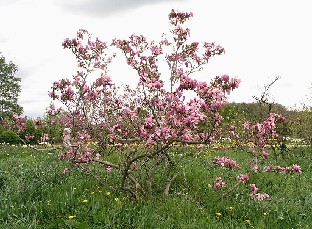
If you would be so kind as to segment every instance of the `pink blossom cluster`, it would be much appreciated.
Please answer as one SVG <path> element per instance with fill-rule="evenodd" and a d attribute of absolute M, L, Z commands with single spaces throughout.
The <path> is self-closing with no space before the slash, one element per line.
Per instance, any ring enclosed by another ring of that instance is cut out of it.
<path fill-rule="evenodd" d="M 219 165 L 223 167 L 231 168 L 235 168 L 240 169 L 241 167 L 236 161 L 230 158 L 226 157 L 216 157 L 213 161 L 212 163 L 215 164 Z"/>
<path fill-rule="evenodd" d="M 265 193 L 258 193 L 258 189 L 255 184 L 250 184 L 251 192 L 251 196 L 253 196 L 259 201 L 263 201 L 265 199 L 270 199 L 270 198 L 269 194 Z"/>
<path fill-rule="evenodd" d="M 277 124 L 285 121 L 285 117 L 282 116 L 278 114 L 272 113 L 270 113 L 269 117 L 261 123 L 256 124 L 252 126 L 251 127 L 254 147 L 259 149 L 263 149 L 270 139 L 275 138 L 278 136 L 276 129 Z M 246 122 L 245 124 L 246 128 L 249 128 L 249 124 L 248 126 Z"/>
<path fill-rule="evenodd" d="M 37 118 L 33 120 L 33 125 L 34 125 L 36 129 L 41 128 L 46 129 L 47 127 L 47 123 L 40 117 Z"/>
<path fill-rule="evenodd" d="M 50 116 L 55 116 L 61 113 L 62 112 L 62 108 L 61 107 L 56 109 L 55 105 L 54 104 L 50 104 L 49 108 L 47 110 L 47 114 Z"/>
<path fill-rule="evenodd" d="M 269 165 L 264 167 L 263 171 L 265 172 L 269 172 L 272 171 L 270 172 L 287 173 L 297 173 L 301 174 L 302 172 L 302 170 L 300 166 L 296 164 L 294 164 L 294 165 L 286 167 L 276 166 Z"/>
<path fill-rule="evenodd" d="M 99 159 L 100 155 L 98 154 L 94 155 L 94 151 L 91 148 L 82 146 L 80 151 L 78 148 L 74 147 L 70 147 L 66 149 L 68 150 L 64 152 L 59 155 L 59 157 L 61 160 L 65 160 L 71 161 L 75 163 L 87 163 L 91 162 L 95 159 Z"/>
<path fill-rule="evenodd" d="M 41 136 L 41 142 L 47 142 L 49 139 L 49 134 L 45 133 Z"/>
<path fill-rule="evenodd" d="M 26 140 L 28 141 L 34 138 L 34 136 L 32 135 L 26 134 L 25 137 Z"/>
<path fill-rule="evenodd" d="M 223 181 L 221 177 L 217 177 L 216 179 L 215 177 L 215 181 L 213 187 L 215 189 L 220 189 L 224 187 L 226 187 L 226 183 Z"/>
<path fill-rule="evenodd" d="M 244 174 L 239 174 L 237 177 L 237 182 L 243 182 L 244 183 L 249 180 L 249 176 Z"/>
<path fill-rule="evenodd" d="M 26 126 L 26 118 L 24 116 L 16 114 L 15 114 L 12 116 L 14 124 L 17 128 L 17 130 L 19 133 L 23 131 Z"/>

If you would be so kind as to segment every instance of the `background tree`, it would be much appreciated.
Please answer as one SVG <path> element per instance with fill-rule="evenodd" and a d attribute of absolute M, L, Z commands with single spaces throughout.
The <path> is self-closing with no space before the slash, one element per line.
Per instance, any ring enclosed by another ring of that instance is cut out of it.
<path fill-rule="evenodd" d="M 23 112 L 23 108 L 18 104 L 18 98 L 21 91 L 21 89 L 20 85 L 21 79 L 15 76 L 16 71 L 18 70 L 17 66 L 13 63 L 12 62 L 6 63 L 5 59 L 1 54 L 0 56 L 0 118 L 3 118 L 12 116 L 12 114 L 19 114 L 19 115 Z"/>

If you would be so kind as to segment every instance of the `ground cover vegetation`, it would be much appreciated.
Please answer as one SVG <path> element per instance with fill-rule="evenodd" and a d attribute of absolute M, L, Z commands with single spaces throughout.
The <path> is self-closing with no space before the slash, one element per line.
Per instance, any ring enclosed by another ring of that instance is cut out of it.
<path fill-rule="evenodd" d="M 150 41 L 142 35 L 132 35 L 126 40 L 114 39 L 111 43 L 103 42 L 85 30 L 78 30 L 76 38 L 64 40 L 63 47 L 70 50 L 77 60 L 78 68 L 74 76 L 54 82 L 49 95 L 63 104 L 59 109 L 52 102 L 44 118 L 31 119 L 15 114 L 2 118 L 0 125 L 0 189 L 2 199 L 0 217 L 3 226 L 13 228 L 101 228 L 105 227 L 120 228 L 218 228 L 309 228 L 311 219 L 311 138 L 308 131 L 298 124 L 309 123 L 310 109 L 299 112 L 289 111 L 282 106 L 268 101 L 268 90 L 280 77 L 264 87 L 264 91 L 253 104 L 229 104 L 226 100 L 231 91 L 239 87 L 240 80 L 226 75 L 216 76 L 209 82 L 194 79 L 194 73 L 202 71 L 211 58 L 224 54 L 224 48 L 212 42 L 190 42 L 190 29 L 184 27 L 186 22 L 193 17 L 192 13 L 177 12 L 173 10 L 169 13 L 170 36 L 163 34 L 160 41 Z M 109 65 L 118 53 L 124 56 L 126 61 L 138 74 L 138 84 L 136 88 L 115 85 L 109 74 Z M 166 63 L 169 71 L 164 73 L 159 68 L 159 61 Z"/>
<path fill-rule="evenodd" d="M 29 147 L 10 146 L 5 144 L 0 146 L 0 228 L 312 228 L 311 220 L 312 186 L 311 149 L 303 148 L 293 148 L 284 159 L 280 156 L 276 159 L 281 166 L 287 166 L 298 162 L 302 167 L 302 174 L 295 174 L 272 172 L 252 174 L 250 178 L 256 183 L 260 191 L 270 193 L 271 198 L 267 201 L 259 201 L 249 196 L 250 188 L 242 185 L 237 188 L 236 192 L 226 193 L 231 189 L 217 190 L 213 188 L 215 176 L 222 176 L 225 181 L 229 181 L 227 186 L 236 185 L 229 174 L 213 163 L 214 158 L 226 155 L 238 161 L 243 165 L 247 165 L 253 156 L 241 150 L 228 150 L 228 145 L 225 150 L 204 149 L 200 151 L 196 148 L 182 148 L 178 147 L 169 153 L 184 164 L 180 175 L 172 185 L 170 195 L 165 199 L 155 195 L 143 200 L 135 201 L 119 189 L 115 189 L 111 186 L 119 187 L 116 177 L 120 176 L 116 170 L 100 172 L 92 175 L 86 170 L 75 167 L 70 167 L 70 175 L 63 175 L 63 166 L 68 166 L 66 162 L 59 160 L 58 156 L 59 152 L 55 150 L 41 152 Z M 235 177 L 244 171 L 232 171 Z M 269 163 L 276 164 L 275 158 L 269 158 Z M 162 182 L 162 178 L 158 177 L 157 181 Z M 105 181 L 110 178 L 110 185 Z"/>

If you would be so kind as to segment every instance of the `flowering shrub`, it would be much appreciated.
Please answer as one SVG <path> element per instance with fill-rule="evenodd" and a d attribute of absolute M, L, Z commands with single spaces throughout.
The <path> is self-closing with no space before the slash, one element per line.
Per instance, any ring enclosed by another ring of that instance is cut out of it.
<path fill-rule="evenodd" d="M 149 41 L 142 35 L 133 35 L 127 40 L 114 39 L 110 45 L 97 39 L 93 40 L 91 34 L 84 30 L 79 30 L 76 38 L 71 39 L 67 38 L 63 43 L 63 47 L 72 51 L 78 61 L 78 72 L 70 79 L 62 79 L 54 83 L 50 94 L 51 98 L 61 101 L 65 107 L 62 113 L 61 121 L 66 127 L 71 129 L 71 140 L 75 147 L 68 148 L 60 157 L 81 166 L 87 163 L 102 163 L 108 171 L 118 170 L 122 175 L 121 184 L 122 189 L 129 192 L 135 197 L 151 193 L 153 181 L 156 171 L 172 171 L 174 163 L 168 152 L 174 143 L 203 145 L 212 143 L 216 141 L 222 118 L 219 112 L 226 99 L 226 95 L 238 87 L 240 80 L 231 78 L 227 75 L 217 76 L 209 83 L 199 81 L 192 77 L 193 73 L 202 69 L 212 57 L 223 54 L 224 50 L 221 46 L 211 43 L 188 42 L 190 30 L 184 27 L 184 23 L 194 15 L 190 13 L 177 12 L 173 10 L 169 15 L 172 37 L 168 38 L 164 35 L 159 42 Z M 133 90 L 128 86 L 120 87 L 116 86 L 109 75 L 108 68 L 116 54 L 109 52 L 114 47 L 120 50 L 125 57 L 127 64 L 137 72 L 139 79 L 137 87 Z M 177 173 L 166 172 L 164 177 L 163 190 L 164 195 L 168 195 L 170 186 L 176 177 Z M 169 82 L 165 82 L 159 68 L 160 57 L 167 63 L 170 73 Z M 118 152 L 119 160 L 112 162 L 107 160 L 107 151 Z M 101 150 L 87 147 L 86 142 L 94 141 Z M 195 94 L 194 98 L 189 98 L 186 94 L 191 91 Z"/>
<path fill-rule="evenodd" d="M 235 127 L 230 127 L 230 134 L 238 141 L 242 144 L 247 142 L 249 145 L 249 151 L 252 153 L 253 157 L 249 164 L 249 168 L 247 169 L 246 174 L 239 174 L 236 178 L 237 183 L 235 184 L 227 190 L 225 190 L 225 194 L 234 191 L 241 183 L 246 184 L 250 180 L 249 176 L 253 173 L 266 172 L 291 173 L 296 173 L 301 174 L 302 172 L 300 165 L 295 164 L 292 166 L 285 167 L 270 165 L 266 165 L 266 161 L 270 155 L 267 152 L 266 147 L 269 143 L 272 138 L 277 138 L 278 134 L 276 130 L 277 125 L 285 121 L 285 118 L 280 115 L 273 113 L 271 113 L 267 119 L 262 122 L 252 125 L 249 121 L 245 121 L 243 124 L 244 131 L 237 132 Z M 227 157 L 216 157 L 211 163 L 220 166 L 223 170 L 226 168 L 233 169 L 235 168 L 239 170 L 241 169 L 241 166 L 235 161 Z M 262 201 L 266 199 L 270 199 L 269 194 L 265 193 L 258 193 L 258 189 L 255 184 L 251 183 L 250 185 L 251 191 L 250 195 L 259 201 Z M 221 189 L 219 188 L 224 187 L 227 181 L 217 177 L 213 185 L 214 189 Z"/>
<path fill-rule="evenodd" d="M 78 69 L 76 74 L 70 79 L 65 78 L 53 83 L 50 95 L 52 99 L 60 101 L 64 106 L 64 110 L 56 109 L 52 104 L 50 114 L 57 113 L 58 119 L 66 128 L 72 130 L 64 134 L 66 150 L 60 155 L 61 159 L 68 160 L 78 167 L 85 166 L 91 163 L 98 163 L 104 166 L 103 171 L 110 174 L 117 171 L 120 175 L 120 187 L 135 198 L 152 194 L 153 190 L 162 190 L 164 197 L 168 195 L 171 184 L 179 174 L 179 168 L 170 156 L 169 151 L 176 143 L 183 145 L 196 145 L 200 148 L 213 143 L 220 139 L 222 118 L 220 112 L 228 94 L 239 86 L 240 80 L 231 78 L 227 75 L 217 76 L 208 83 L 199 81 L 192 77 L 194 72 L 202 70 L 212 57 L 223 54 L 224 50 L 221 46 L 211 43 L 188 42 L 190 35 L 190 30 L 184 27 L 184 23 L 194 15 L 191 13 L 177 12 L 172 10 L 169 16 L 171 37 L 163 36 L 159 42 L 149 41 L 143 35 L 132 35 L 126 40 L 114 39 L 110 44 L 101 41 L 97 38 L 93 39 L 91 34 L 85 30 L 78 30 L 76 38 L 71 39 L 67 38 L 63 43 L 63 47 L 72 51 L 78 61 Z M 259 171 L 258 160 L 260 154 L 264 160 L 268 155 L 264 150 L 266 143 L 272 138 L 276 136 L 275 126 L 285 119 L 281 116 L 273 113 L 261 123 L 253 125 L 245 123 L 245 135 L 252 144 L 251 150 L 255 155 L 255 159 L 251 162 L 250 171 Z M 128 65 L 136 71 L 139 79 L 137 86 L 134 90 L 129 86 L 117 87 L 109 75 L 109 65 L 117 54 L 111 52 L 115 47 L 122 52 Z M 213 163 L 225 169 L 241 169 L 240 165 L 228 157 L 215 158 Z M 159 68 L 160 60 L 164 60 L 169 69 L 169 82 L 166 82 Z M 217 177 L 214 182 L 214 189 L 226 188 L 226 183 L 221 177 Z M 239 139 L 240 135 L 236 133 L 236 127 L 229 125 L 228 130 L 231 137 Z M 244 183 L 249 179 L 248 174 L 240 174 L 237 179 L 237 184 Z M 268 198 L 261 195 L 260 200 Z M 117 156 L 110 160 L 113 153 Z M 251 192 L 256 195 L 256 188 Z M 97 143 L 91 147 L 90 142 Z"/>

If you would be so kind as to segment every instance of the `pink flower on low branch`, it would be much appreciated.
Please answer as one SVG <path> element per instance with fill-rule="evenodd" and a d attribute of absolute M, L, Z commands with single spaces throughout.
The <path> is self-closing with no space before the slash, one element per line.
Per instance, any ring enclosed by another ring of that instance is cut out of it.
<path fill-rule="evenodd" d="M 251 195 L 255 196 L 257 194 L 258 190 L 258 189 L 255 184 L 250 184 L 251 191 Z"/>
<path fill-rule="evenodd" d="M 263 171 L 265 172 L 269 172 L 272 171 L 270 172 L 287 173 L 297 173 L 301 174 L 302 172 L 302 170 L 300 166 L 296 164 L 295 164 L 292 166 L 284 167 L 280 166 L 276 166 L 268 165 L 264 167 Z"/>
<path fill-rule="evenodd" d="M 106 169 L 107 172 L 111 172 L 113 168 L 111 166 L 107 166 Z"/>
<path fill-rule="evenodd" d="M 95 155 L 95 159 L 98 160 L 99 160 L 101 156 L 102 155 L 98 153 Z"/>
<path fill-rule="evenodd" d="M 212 163 L 215 164 L 219 165 L 223 167 L 231 168 L 235 168 L 239 169 L 241 168 L 239 164 L 234 160 L 227 157 L 216 157 L 213 161 Z"/>
<path fill-rule="evenodd" d="M 220 189 L 224 187 L 226 187 L 226 183 L 223 181 L 221 177 L 217 177 L 215 180 L 213 187 L 215 189 Z"/>
<path fill-rule="evenodd" d="M 258 201 L 262 201 L 266 199 L 270 199 L 270 198 L 269 194 L 265 193 L 258 193 L 258 189 L 255 184 L 251 184 L 250 186 L 251 190 L 251 196 L 254 196 Z"/>
<path fill-rule="evenodd" d="M 265 193 L 258 193 L 256 194 L 256 198 L 258 201 L 262 201 L 266 199 L 270 199 L 270 198 L 269 194 Z"/>
<path fill-rule="evenodd" d="M 266 151 L 263 151 L 261 155 L 264 159 L 267 159 L 269 155 Z"/>
<path fill-rule="evenodd" d="M 240 174 L 237 176 L 237 181 L 239 182 L 243 182 L 244 183 L 249 180 L 249 176 L 248 175 Z"/>

